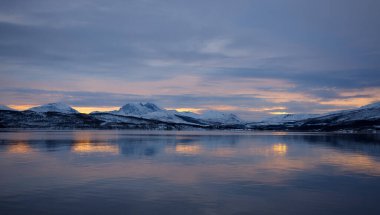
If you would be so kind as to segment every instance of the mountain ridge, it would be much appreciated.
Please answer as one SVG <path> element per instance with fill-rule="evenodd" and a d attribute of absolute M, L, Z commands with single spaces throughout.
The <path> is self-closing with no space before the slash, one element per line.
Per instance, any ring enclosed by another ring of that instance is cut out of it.
<path fill-rule="evenodd" d="M 93 112 L 89 114 L 80 113 L 76 110 L 68 105 L 63 103 L 51 103 L 31 108 L 25 111 L 19 111 L 13 110 L 6 106 L 0 106 L 0 128 L 7 128 L 94 128 L 107 129 L 111 128 L 124 129 L 238 129 L 261 130 L 310 131 L 328 131 L 351 130 L 380 130 L 380 101 L 354 109 L 345 110 L 322 114 L 289 114 L 273 117 L 257 122 L 246 122 L 242 120 L 234 114 L 215 111 L 206 111 L 200 114 L 189 112 L 179 112 L 175 110 L 167 110 L 149 102 L 135 102 L 122 105 L 119 110 L 104 112 Z"/>
<path fill-rule="evenodd" d="M 30 111 L 41 113 L 52 112 L 69 113 L 79 113 L 78 111 L 74 109 L 70 106 L 64 103 L 49 103 L 47 104 L 46 104 L 30 108 L 30 109 L 27 110 Z"/>

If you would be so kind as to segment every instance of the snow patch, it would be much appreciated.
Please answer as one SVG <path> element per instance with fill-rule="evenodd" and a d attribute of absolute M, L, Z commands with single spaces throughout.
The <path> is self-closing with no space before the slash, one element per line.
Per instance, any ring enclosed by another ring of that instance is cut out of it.
<path fill-rule="evenodd" d="M 276 125 L 285 123 L 298 121 L 307 119 L 312 118 L 318 117 L 320 115 L 316 114 L 281 114 L 283 115 L 279 115 L 265 119 L 258 123 L 268 125 Z"/>

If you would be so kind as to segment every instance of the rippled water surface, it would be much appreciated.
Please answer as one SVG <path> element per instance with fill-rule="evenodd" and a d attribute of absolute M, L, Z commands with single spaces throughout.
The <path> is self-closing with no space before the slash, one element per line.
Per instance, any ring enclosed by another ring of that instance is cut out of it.
<path fill-rule="evenodd" d="M 142 131 L 2 131 L 0 135 L 0 215 L 11 214 L 293 214 L 380 214 L 380 137 L 375 135 L 339 134 L 281 133 L 229 132 L 214 132 L 190 131 L 186 132 Z"/>

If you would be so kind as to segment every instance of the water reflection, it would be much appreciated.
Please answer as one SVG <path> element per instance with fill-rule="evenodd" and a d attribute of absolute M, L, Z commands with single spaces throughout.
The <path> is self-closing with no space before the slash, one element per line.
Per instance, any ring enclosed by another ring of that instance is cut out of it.
<path fill-rule="evenodd" d="M 72 147 L 72 151 L 76 153 L 112 153 L 119 154 L 119 150 L 118 146 L 114 145 L 101 144 L 101 145 L 91 143 L 87 142 L 78 142 L 80 143 L 75 143 Z"/>
<path fill-rule="evenodd" d="M 15 142 L 14 144 L 10 145 L 7 147 L 7 151 L 8 153 L 23 154 L 27 154 L 32 152 L 32 148 L 25 142 Z"/>
<path fill-rule="evenodd" d="M 277 143 L 279 144 L 274 144 L 272 147 L 273 151 L 278 154 L 281 155 L 285 155 L 287 151 L 287 145 L 283 143 Z"/>
<path fill-rule="evenodd" d="M 349 171 L 357 173 L 375 176 L 380 176 L 380 161 L 376 158 L 360 154 L 352 153 L 346 153 L 342 154 L 334 152 L 332 153 L 329 152 L 321 156 L 321 163 L 323 163 L 337 167 L 344 171 Z"/>
<path fill-rule="evenodd" d="M 281 214 L 355 214 L 359 212 L 367 214 L 377 214 L 380 210 L 377 206 L 375 195 L 380 192 L 380 150 L 379 137 L 375 135 L 324 135 L 308 134 L 228 133 L 211 134 L 205 133 L 170 132 L 164 133 L 152 132 L 143 133 L 127 131 L 70 131 L 58 132 L 47 131 L 43 132 L 10 132 L 0 133 L 0 171 L 7 172 L 0 177 L 0 209 L 11 212 L 15 211 L 41 213 L 45 207 L 34 200 L 43 202 L 47 199 L 53 202 L 51 209 L 60 209 L 62 214 L 73 213 L 89 214 L 100 211 L 115 214 L 124 214 L 120 208 L 127 200 L 129 212 L 136 214 L 169 213 L 173 210 L 181 214 L 224 214 L 238 213 Z M 95 210 L 80 206 L 80 202 L 93 205 L 95 200 L 100 207 Z M 291 202 L 303 202 L 301 204 L 289 207 Z M 64 202 L 72 206 L 58 208 Z M 346 202 L 340 202 L 340 196 L 345 196 Z M 28 202 L 34 202 L 33 208 Z M 347 202 L 357 202 L 348 205 Z M 364 195 L 357 195 L 359 191 Z"/>
<path fill-rule="evenodd" d="M 199 145 L 176 145 L 175 148 L 175 152 L 181 154 L 200 154 L 202 150 L 201 146 Z M 170 148 L 166 151 L 170 152 L 171 151 Z"/>

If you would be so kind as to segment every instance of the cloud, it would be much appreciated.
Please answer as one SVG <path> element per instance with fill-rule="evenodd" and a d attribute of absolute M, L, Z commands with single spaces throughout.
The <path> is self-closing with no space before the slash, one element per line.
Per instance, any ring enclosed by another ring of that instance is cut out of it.
<path fill-rule="evenodd" d="M 1 92 L 1 102 L 8 104 L 37 104 L 58 100 L 65 100 L 76 105 L 99 106 L 118 106 L 129 100 L 152 100 L 162 102 L 166 107 L 185 108 L 230 107 L 246 117 L 267 115 L 266 108 L 285 107 L 287 112 L 321 112 L 327 110 L 359 106 L 380 99 L 377 93 L 380 86 L 380 59 L 379 1 L 373 0 L 358 1 L 348 0 L 306 2 L 301 0 L 243 1 L 164 1 L 97 1 L 79 0 L 73 1 L 37 0 L 23 1 L 3 1 L 0 10 L 0 83 L 5 92 Z M 31 95 L 37 91 L 43 90 L 37 94 Z"/>

